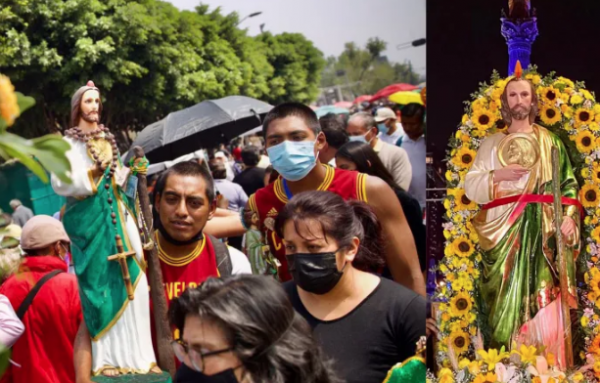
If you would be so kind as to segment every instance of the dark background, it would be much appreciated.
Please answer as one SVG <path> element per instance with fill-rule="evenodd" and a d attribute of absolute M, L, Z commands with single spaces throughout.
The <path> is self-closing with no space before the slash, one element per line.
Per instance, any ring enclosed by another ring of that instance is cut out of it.
<path fill-rule="evenodd" d="M 501 10 L 508 12 L 508 0 L 427 0 L 427 142 L 429 155 L 434 161 L 429 169 L 428 188 L 444 188 L 445 157 L 448 139 L 456 131 L 464 111 L 463 101 L 470 100 L 470 94 L 477 90 L 480 82 L 488 82 L 494 68 L 505 78 L 508 74 L 508 47 L 501 33 Z M 588 89 L 600 95 L 600 0 L 531 0 L 532 7 L 536 9 L 539 34 L 532 48 L 531 63 L 538 66 L 538 71 L 543 75 L 553 71 L 574 81 L 584 81 Z M 427 213 L 428 257 L 442 258 L 443 254 L 442 217 L 445 212 L 441 201 L 445 193 L 429 190 L 428 200 L 437 199 L 437 202 L 428 202 Z M 434 177 L 441 172 L 442 177 Z"/>
<path fill-rule="evenodd" d="M 503 78 L 508 75 L 508 47 L 500 31 L 501 9 L 508 11 L 508 0 L 463 0 L 459 1 L 437 0 L 427 0 L 427 128 L 430 133 L 427 137 L 428 151 L 432 153 L 437 164 L 444 159 L 448 138 L 456 129 L 464 112 L 463 101 L 470 99 L 470 94 L 477 90 L 480 82 L 488 81 L 495 68 Z M 543 75 L 553 71 L 574 81 L 584 81 L 587 89 L 600 95 L 600 0 L 532 0 L 532 7 L 536 9 L 539 34 L 532 48 L 531 63 L 538 66 L 538 71 Z"/>

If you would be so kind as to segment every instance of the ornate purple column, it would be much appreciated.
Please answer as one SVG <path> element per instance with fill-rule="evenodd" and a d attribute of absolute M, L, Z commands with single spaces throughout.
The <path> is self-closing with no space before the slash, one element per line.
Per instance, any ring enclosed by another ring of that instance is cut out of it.
<path fill-rule="evenodd" d="M 509 52 L 508 75 L 512 75 L 518 59 L 521 63 L 524 70 L 530 65 L 530 58 L 532 45 L 538 35 L 537 20 L 535 16 L 535 9 L 531 9 L 530 0 L 509 0 L 509 14 L 507 18 L 503 10 L 501 33 L 505 38 L 507 43 Z"/>

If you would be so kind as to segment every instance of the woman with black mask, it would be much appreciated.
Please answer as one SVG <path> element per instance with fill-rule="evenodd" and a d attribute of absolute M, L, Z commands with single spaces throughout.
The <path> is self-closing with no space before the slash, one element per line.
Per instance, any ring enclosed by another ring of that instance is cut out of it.
<path fill-rule="evenodd" d="M 414 356 L 417 341 L 425 334 L 425 299 L 414 292 L 394 282 L 364 271 L 373 269 L 383 264 L 383 247 L 381 239 L 381 228 L 376 216 L 366 204 L 356 201 L 346 202 L 339 196 L 329 192 L 313 191 L 297 194 L 285 207 L 276 220 L 277 233 L 284 241 L 288 265 L 294 280 L 283 284 L 295 309 L 307 319 L 325 354 L 334 359 L 334 370 L 349 383 L 381 383 L 392 366 Z"/>
<path fill-rule="evenodd" d="M 239 275 L 223 279 L 210 278 L 197 288 L 189 288 L 176 300 L 172 302 L 169 311 L 170 323 L 180 331 L 180 338 L 173 342 L 175 354 L 182 363 L 175 377 L 175 383 L 232 383 L 236 382 L 251 383 L 267 382 L 272 383 L 338 383 L 312 336 L 305 320 L 295 312 L 282 288 L 273 278 L 265 276 Z"/>
<path fill-rule="evenodd" d="M 336 153 L 336 166 L 342 169 L 356 171 L 380 178 L 390 186 L 396 194 L 402 207 L 413 236 L 418 253 L 421 270 L 424 273 L 426 269 L 426 230 L 423 220 L 423 212 L 417 199 L 397 185 L 392 176 L 382 163 L 377 153 L 367 144 L 359 142 L 349 142 L 341 147 Z M 392 277 L 388 272 L 386 276 Z"/>

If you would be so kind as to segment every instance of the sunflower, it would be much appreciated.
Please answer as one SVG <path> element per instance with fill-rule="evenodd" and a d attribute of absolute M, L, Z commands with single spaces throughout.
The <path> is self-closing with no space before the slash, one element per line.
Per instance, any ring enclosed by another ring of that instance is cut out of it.
<path fill-rule="evenodd" d="M 598 226 L 593 229 L 590 235 L 593 240 L 599 245 L 600 245 L 600 226 Z M 598 274 L 599 275 L 600 277 L 600 274 Z M 600 294 L 600 291 L 599 292 Z"/>
<path fill-rule="evenodd" d="M 600 295 L 600 275 L 599 273 L 595 273 L 592 278 L 589 282 L 589 286 L 591 287 L 593 293 L 597 295 L 596 296 Z"/>
<path fill-rule="evenodd" d="M 454 249 L 455 254 L 461 257 L 468 257 L 472 255 L 474 251 L 474 245 L 469 239 L 464 236 L 460 236 L 453 241 L 452 245 Z"/>
<path fill-rule="evenodd" d="M 452 161 L 457 167 L 462 168 L 470 168 L 475 159 L 476 153 L 475 151 L 465 146 L 462 146 L 455 155 L 452 159 Z"/>
<path fill-rule="evenodd" d="M 588 124 L 594 120 L 594 115 L 593 111 L 588 109 L 582 108 L 578 108 L 575 113 L 575 117 L 576 125 L 577 127 Z"/>
<path fill-rule="evenodd" d="M 464 189 L 459 189 L 455 192 L 454 196 L 454 200 L 456 205 L 456 210 L 473 210 L 477 209 L 477 204 L 469 199 L 466 195 Z"/>
<path fill-rule="evenodd" d="M 457 355 L 467 351 L 470 345 L 470 340 L 469 336 L 465 331 L 459 330 L 460 331 L 455 331 L 450 334 L 450 344 L 453 348 Z"/>
<path fill-rule="evenodd" d="M 587 183 L 580 189 L 580 200 L 583 206 L 587 208 L 594 208 L 598 206 L 600 201 L 600 188 L 594 184 Z"/>
<path fill-rule="evenodd" d="M 481 98 L 477 98 L 472 104 L 471 107 L 473 111 L 474 112 L 479 111 L 486 108 L 486 101 L 485 97 L 479 97 Z"/>
<path fill-rule="evenodd" d="M 595 162 L 592 168 L 592 178 L 595 184 L 600 184 L 600 163 L 596 162 Z"/>
<path fill-rule="evenodd" d="M 473 305 L 472 299 L 469 294 L 465 293 L 459 293 L 451 299 L 450 303 L 449 312 L 452 316 L 457 317 L 465 317 L 469 313 L 472 308 L 472 303 Z"/>
<path fill-rule="evenodd" d="M 593 134 L 589 131 L 582 130 L 576 135 L 574 139 L 576 144 L 577 149 L 582 153 L 588 154 L 597 148 L 597 143 L 595 138 Z"/>
<path fill-rule="evenodd" d="M 542 108 L 540 112 L 540 116 L 542 121 L 547 125 L 551 126 L 561 121 L 561 111 L 557 108 L 549 104 L 545 104 Z"/>
<path fill-rule="evenodd" d="M 486 131 L 494 126 L 495 123 L 498 118 L 496 114 L 489 110 L 483 109 L 478 109 L 473 112 L 472 121 L 476 129 L 480 131 Z"/>
<path fill-rule="evenodd" d="M 540 87 L 538 92 L 542 103 L 547 104 L 553 105 L 560 96 L 560 91 L 552 86 L 548 86 L 550 87 Z"/>
<path fill-rule="evenodd" d="M 496 132 L 506 132 L 508 128 L 508 127 L 504 120 L 500 119 L 496 122 Z"/>

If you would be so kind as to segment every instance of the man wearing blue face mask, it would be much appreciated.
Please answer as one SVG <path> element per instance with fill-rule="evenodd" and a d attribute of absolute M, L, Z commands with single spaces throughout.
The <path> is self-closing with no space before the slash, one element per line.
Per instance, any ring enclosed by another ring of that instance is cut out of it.
<path fill-rule="evenodd" d="M 401 148 L 383 141 L 378 137 L 379 129 L 374 117 L 368 113 L 360 112 L 350 116 L 346 130 L 351 141 L 359 141 L 368 143 L 378 155 L 386 169 L 390 172 L 397 186 L 406 191 L 409 189 L 412 177 L 412 167 L 407 152 Z"/>
<path fill-rule="evenodd" d="M 401 146 L 402 141 L 405 134 L 402 124 L 397 121 L 397 117 L 393 110 L 386 107 L 378 108 L 374 118 L 380 133 L 378 137 L 381 140 L 392 145 Z"/>
<path fill-rule="evenodd" d="M 387 264 L 395 280 L 423 295 L 425 294 L 425 288 L 412 235 L 404 214 L 396 196 L 390 187 L 380 179 L 355 172 L 341 170 L 319 163 L 319 153 L 326 145 L 326 140 L 315 113 L 306 105 L 295 103 L 285 103 L 274 108 L 265 118 L 263 125 L 263 133 L 268 154 L 273 167 L 281 176 L 273 183 L 259 190 L 250 197 L 247 209 L 259 215 L 260 230 L 265 234 L 271 252 L 280 263 L 279 276 L 283 282 L 291 279 L 285 256 L 285 247 L 275 232 L 275 220 L 285 205 L 294 195 L 304 191 L 319 190 L 329 191 L 339 195 L 346 200 L 361 200 L 367 202 L 378 216 L 387 239 L 386 256 Z M 215 225 L 218 219 L 212 219 L 211 224 Z M 229 233 L 233 230 L 230 224 Z"/>

